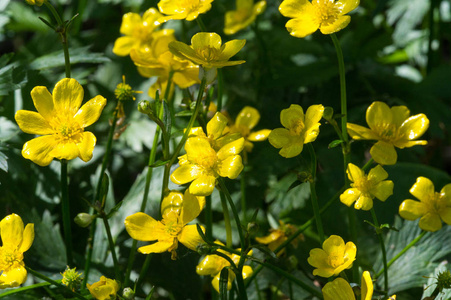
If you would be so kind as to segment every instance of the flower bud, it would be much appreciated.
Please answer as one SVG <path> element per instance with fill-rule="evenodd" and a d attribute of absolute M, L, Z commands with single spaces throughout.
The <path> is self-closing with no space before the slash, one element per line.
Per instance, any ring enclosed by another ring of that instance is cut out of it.
<path fill-rule="evenodd" d="M 332 120 L 333 119 L 334 111 L 332 107 L 325 107 L 324 110 L 323 114 L 323 118 L 328 121 Z"/>
<path fill-rule="evenodd" d="M 125 76 L 122 77 L 123 81 L 123 82 L 118 84 L 114 92 L 117 99 L 121 102 L 121 101 L 136 100 L 134 94 L 139 93 L 143 93 L 140 91 L 136 91 L 132 90 L 131 86 L 125 83 Z"/>
<path fill-rule="evenodd" d="M 444 289 L 450 289 L 451 287 L 451 274 L 449 270 L 447 270 L 438 274 L 437 281 L 437 287 L 438 287 L 440 292 Z"/>
<path fill-rule="evenodd" d="M 124 299 L 129 300 L 133 300 L 135 299 L 134 295 L 135 297 L 135 292 L 129 287 L 125 288 L 124 287 L 123 294 L 124 295 L 122 295 Z"/>
<path fill-rule="evenodd" d="M 70 269 L 68 266 L 65 271 L 61 275 L 63 276 L 62 281 L 63 284 L 73 291 L 78 290 L 81 285 L 83 278 L 81 273 L 76 272 L 76 268 Z"/>
<path fill-rule="evenodd" d="M 44 3 L 44 0 L 26 0 L 27 4 L 31 5 L 35 5 L 40 6 Z"/>
<path fill-rule="evenodd" d="M 152 111 L 151 103 L 149 101 L 145 100 L 141 101 L 140 101 L 138 105 L 138 111 L 144 114 L 153 114 L 153 109 Z"/>
<path fill-rule="evenodd" d="M 96 217 L 95 215 L 91 215 L 87 213 L 80 213 L 74 218 L 74 222 L 79 226 L 84 228 L 90 225 L 93 219 L 97 218 Z"/>

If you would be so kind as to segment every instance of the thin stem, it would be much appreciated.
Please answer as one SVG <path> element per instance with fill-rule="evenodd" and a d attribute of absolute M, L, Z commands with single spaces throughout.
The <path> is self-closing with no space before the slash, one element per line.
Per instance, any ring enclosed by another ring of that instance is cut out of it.
<path fill-rule="evenodd" d="M 70 206 L 68 196 L 68 184 L 67 165 L 67 161 L 63 159 L 61 162 L 61 199 L 62 209 L 63 227 L 64 235 L 66 250 L 66 258 L 68 266 L 73 266 L 72 243 L 71 225 L 70 212 Z"/>
<path fill-rule="evenodd" d="M 51 285 L 51 283 L 47 282 L 43 282 L 35 284 L 28 286 L 26 286 L 14 289 L 11 289 L 7 291 L 0 294 L 0 298 L 2 298 L 11 295 L 20 293 L 25 291 L 42 287 L 45 287 Z"/>
<path fill-rule="evenodd" d="M 381 248 L 383 261 L 384 269 L 384 292 L 385 296 L 387 296 L 388 290 L 388 269 L 387 264 L 386 251 L 384 242 L 381 231 L 379 222 L 378 221 L 377 216 L 373 207 L 372 209 L 371 207 L 371 213 L 373 220 L 374 224 L 376 227 L 376 231 L 379 241 Z"/>
<path fill-rule="evenodd" d="M 206 32 L 206 30 L 207 32 L 206 27 L 202 20 L 200 16 L 199 15 L 196 19 L 197 22 L 201 31 L 204 32 Z"/>
<path fill-rule="evenodd" d="M 426 231 L 422 231 L 422 233 L 416 238 L 411 242 L 402 250 L 394 257 L 387 263 L 387 269 L 398 259 L 406 252 L 412 247 L 419 241 L 421 240 L 423 236 L 427 233 Z M 385 267 L 384 269 L 379 271 L 375 276 L 375 279 L 379 277 L 385 270 Z"/>
<path fill-rule="evenodd" d="M 143 265 L 136 285 L 136 289 L 140 288 L 143 282 L 149 268 L 151 259 L 152 258 L 152 254 L 147 254 L 146 258 Z"/>
<path fill-rule="evenodd" d="M 218 68 L 217 71 L 217 82 L 218 86 L 217 105 L 217 111 L 221 111 L 223 106 L 222 101 L 223 100 L 224 80 L 223 75 L 222 68 Z"/>
<path fill-rule="evenodd" d="M 242 219 L 244 224 L 248 223 L 247 222 L 247 218 L 246 213 L 247 213 L 246 196 L 246 168 L 245 166 L 241 174 L 240 184 L 241 194 L 241 201 Z M 244 156 L 247 153 L 243 153 Z"/>
<path fill-rule="evenodd" d="M 223 191 L 220 191 L 220 196 L 223 213 L 224 220 L 226 233 L 226 243 L 227 247 L 232 247 L 233 242 L 232 241 L 232 231 L 229 213 L 227 203 L 227 199 L 226 201 L 225 195 Z"/>
<path fill-rule="evenodd" d="M 206 196 L 206 201 L 205 210 L 205 225 L 206 227 L 205 234 L 208 240 L 212 240 L 213 239 L 212 220 L 212 211 L 211 194 L 210 196 Z"/>
<path fill-rule="evenodd" d="M 102 214 L 102 219 L 104 224 L 108 239 L 109 246 L 111 251 L 114 265 L 116 280 L 117 278 L 120 282 L 122 280 L 121 278 L 121 274 L 119 269 L 119 265 L 115 250 L 115 245 L 111 232 L 111 228 L 110 228 L 108 220 L 105 214 Z"/>
<path fill-rule="evenodd" d="M 49 283 L 49 284 L 57 286 L 63 289 L 67 292 L 79 299 L 83 299 L 85 300 L 88 298 L 86 298 L 80 294 L 73 291 L 58 281 L 53 280 L 42 274 L 36 271 L 35 271 L 28 267 L 25 267 L 28 272 L 36 277 L 41 279 Z M 3 293 L 2 296 L 4 295 Z"/>
<path fill-rule="evenodd" d="M 312 178 L 310 182 L 310 187 L 312 204 L 315 218 L 318 232 L 320 239 L 321 244 L 325 239 L 323 227 L 318 202 L 315 185 L 316 172 L 317 164 L 316 155 L 313 147 L 311 143 L 308 143 L 307 146 L 308 147 L 311 158 L 312 163 L 311 170 Z"/>

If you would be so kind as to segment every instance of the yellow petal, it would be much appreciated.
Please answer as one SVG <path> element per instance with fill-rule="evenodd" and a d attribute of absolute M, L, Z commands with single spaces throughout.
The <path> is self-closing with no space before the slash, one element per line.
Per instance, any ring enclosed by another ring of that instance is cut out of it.
<path fill-rule="evenodd" d="M 191 40 L 192 49 L 197 50 L 197 49 L 201 50 L 205 48 L 211 47 L 212 48 L 220 49 L 222 42 L 220 35 L 217 34 L 213 32 L 211 33 L 205 32 L 201 32 L 194 35 Z"/>
<path fill-rule="evenodd" d="M 141 25 L 142 24 L 142 20 L 140 15 L 135 13 L 127 13 L 123 15 L 122 21 L 120 29 L 120 33 L 131 36 Z"/>
<path fill-rule="evenodd" d="M 319 121 L 320 121 L 323 115 L 324 110 L 324 106 L 322 105 L 311 105 L 307 110 L 305 114 L 305 120 L 304 122 L 306 130 L 306 138 L 314 132 L 316 132 L 315 137 L 315 139 L 318 134 Z"/>
<path fill-rule="evenodd" d="M 31 111 L 23 110 L 18 110 L 15 115 L 15 119 L 20 129 L 26 133 L 33 134 L 42 135 L 46 135 L 54 133 L 54 131 L 47 121 L 47 120 L 42 117 L 39 113 Z"/>
<path fill-rule="evenodd" d="M 332 24 L 326 25 L 322 25 L 319 27 L 320 31 L 324 34 L 331 34 L 339 31 L 343 29 L 350 23 L 351 19 L 351 17 L 349 16 L 339 16 Z"/>
<path fill-rule="evenodd" d="M 350 136 L 355 140 L 376 140 L 379 138 L 378 137 L 374 132 L 367 128 L 356 124 L 351 123 L 347 123 L 347 130 Z"/>
<path fill-rule="evenodd" d="M 244 46 L 246 42 L 246 40 L 232 40 L 230 41 L 225 43 L 221 48 L 221 52 L 218 57 L 218 60 L 228 60 L 233 56 L 239 52 Z"/>
<path fill-rule="evenodd" d="M 424 203 L 421 203 L 421 202 L 408 199 L 409 200 L 404 200 L 401 204 L 399 208 L 399 213 L 402 218 L 409 220 L 415 220 L 424 215 L 427 213 L 427 208 Z"/>
<path fill-rule="evenodd" d="M 361 299 L 364 300 L 370 300 L 372 299 L 373 291 L 373 283 L 369 272 L 368 271 L 364 271 L 362 275 L 361 292 Z"/>
<path fill-rule="evenodd" d="M 220 160 L 224 160 L 229 157 L 232 156 L 238 155 L 243 150 L 245 141 L 243 137 L 239 139 L 231 142 L 223 146 L 217 153 L 218 159 Z"/>
<path fill-rule="evenodd" d="M 22 154 L 24 158 L 32 160 L 35 163 L 41 166 L 45 166 L 49 165 L 52 161 L 54 157 L 50 154 L 57 144 L 57 142 L 53 136 L 43 136 L 31 140 L 24 144 L 22 151 Z"/>
<path fill-rule="evenodd" d="M 389 124 L 393 123 L 393 116 L 391 110 L 386 103 L 378 101 L 374 101 L 368 108 L 366 112 L 366 121 L 369 126 L 374 132 L 378 132 L 380 125 L 385 124 Z"/>
<path fill-rule="evenodd" d="M 294 137 L 291 142 L 283 147 L 279 152 L 280 155 L 286 158 L 290 158 L 294 157 L 298 155 L 302 152 L 303 148 L 303 142 L 301 138 L 302 137 Z"/>
<path fill-rule="evenodd" d="M 306 144 L 315 141 L 319 133 L 319 131 L 320 123 L 316 123 L 310 127 L 309 128 L 304 134 L 304 143 Z"/>
<path fill-rule="evenodd" d="M 208 255 L 197 265 L 196 269 L 196 273 L 200 275 L 214 275 L 220 272 L 224 266 L 228 265 L 228 264 L 226 260 L 216 255 Z"/>
<path fill-rule="evenodd" d="M 340 200 L 341 202 L 349 207 L 359 198 L 361 193 L 358 189 L 355 188 L 351 188 L 346 190 L 340 195 Z"/>
<path fill-rule="evenodd" d="M 196 251 L 197 246 L 202 243 L 204 243 L 204 242 L 202 238 L 199 234 L 197 230 L 197 225 L 188 225 L 184 226 L 180 234 L 179 233 L 178 239 L 183 245 L 192 250 Z M 203 232 L 205 232 L 205 229 L 201 226 Z"/>
<path fill-rule="evenodd" d="M 290 129 L 291 129 L 299 125 L 300 123 L 304 125 L 304 113 L 302 107 L 298 105 L 294 104 L 293 104 L 287 109 L 283 109 L 281 112 L 280 117 L 281 123 L 285 128 Z"/>
<path fill-rule="evenodd" d="M 224 130 L 227 125 L 227 119 L 222 113 L 218 112 L 216 112 L 212 119 L 207 123 L 207 133 L 208 137 L 213 136 L 213 139 L 218 139 L 222 134 Z"/>
<path fill-rule="evenodd" d="M 80 135 L 82 136 L 80 143 L 76 144 L 78 148 L 79 154 L 78 156 L 85 162 L 87 162 L 92 159 L 93 152 L 96 142 L 96 138 L 93 133 L 89 132 L 84 132 Z"/>
<path fill-rule="evenodd" d="M 240 155 L 233 155 L 235 156 L 230 156 L 225 159 L 221 161 L 219 167 L 217 171 L 221 177 L 227 177 L 231 179 L 233 179 L 237 178 L 239 174 L 240 174 L 244 167 L 242 161 L 242 159 Z"/>
<path fill-rule="evenodd" d="M 318 248 L 315 248 L 309 251 L 308 263 L 312 266 L 316 268 L 327 268 L 331 267 L 327 264 L 328 257 L 328 254 L 322 249 Z"/>
<path fill-rule="evenodd" d="M 262 237 L 256 237 L 255 240 L 259 243 L 264 244 L 268 244 L 273 242 L 280 238 L 283 234 L 282 231 L 278 230 L 274 230 L 276 231 L 272 231 L 269 235 Z"/>
<path fill-rule="evenodd" d="M 290 143 L 292 139 L 290 133 L 287 129 L 283 128 L 277 128 L 273 130 L 272 130 L 268 137 L 270 144 L 276 148 L 281 148 Z"/>
<path fill-rule="evenodd" d="M 156 243 L 149 245 L 141 247 L 138 250 L 139 252 L 144 254 L 155 253 L 162 253 L 169 250 L 174 244 L 174 243 L 173 239 L 171 239 L 167 240 L 157 241 Z"/>
<path fill-rule="evenodd" d="M 26 252 L 31 246 L 34 240 L 35 233 L 34 232 L 34 224 L 32 223 L 28 223 L 25 227 L 24 231 L 23 232 L 23 239 L 19 249 L 20 252 Z"/>
<path fill-rule="evenodd" d="M 280 4 L 279 9 L 279 11 L 283 16 L 291 18 L 296 18 L 300 15 L 302 15 L 308 13 L 312 10 L 312 4 L 307 0 L 285 0 Z"/>
<path fill-rule="evenodd" d="M 371 194 L 375 196 L 378 200 L 384 201 L 390 196 L 393 194 L 394 183 L 390 180 L 386 180 L 388 181 L 383 181 L 379 183 L 371 190 Z"/>
<path fill-rule="evenodd" d="M 0 289 L 14 287 L 16 287 L 22 284 L 26 281 L 27 277 L 27 272 L 22 261 L 14 267 L 6 271 L 3 271 L 1 275 L 0 276 Z"/>
<path fill-rule="evenodd" d="M 404 137 L 409 140 L 413 140 L 418 138 L 423 135 L 426 130 L 428 129 L 429 125 L 429 119 L 423 114 L 417 114 L 419 115 L 412 116 L 403 122 L 399 130 L 399 135 Z"/>
<path fill-rule="evenodd" d="M 67 140 L 69 141 L 63 141 L 58 143 L 49 154 L 49 155 L 53 157 L 62 160 L 60 159 L 70 160 L 74 159 L 80 155 L 79 149 L 76 143 L 72 140 Z"/>
<path fill-rule="evenodd" d="M 393 145 L 383 141 L 379 141 L 370 149 L 370 153 L 373 159 L 378 163 L 384 165 L 392 165 L 396 163 L 397 159 L 397 154 L 395 149 Z"/>
<path fill-rule="evenodd" d="M 355 209 L 361 209 L 366 211 L 370 210 L 373 206 L 373 202 L 372 198 L 368 195 L 361 193 L 359 197 L 356 201 L 355 205 Z"/>
<path fill-rule="evenodd" d="M 355 182 L 365 176 L 365 174 L 363 170 L 362 170 L 357 166 L 351 163 L 349 163 L 346 171 L 349 179 L 350 181 Z"/>
<path fill-rule="evenodd" d="M 258 141 L 262 141 L 266 140 L 271 132 L 271 130 L 267 129 L 263 129 L 255 132 L 251 132 L 247 138 L 250 141 L 254 141 L 254 142 Z"/>
<path fill-rule="evenodd" d="M 329 282 L 322 288 L 322 292 L 324 297 L 324 300 L 355 300 L 355 296 L 353 291 L 351 287 L 347 281 L 345 279 L 341 278 L 336 278 L 333 282 Z"/>
<path fill-rule="evenodd" d="M 54 116 L 54 109 L 53 98 L 52 96 L 46 87 L 42 86 L 37 86 L 33 88 L 31 92 L 31 96 L 33 100 L 34 105 L 41 116 L 48 120 L 52 119 Z"/>
<path fill-rule="evenodd" d="M 159 222 L 154 219 L 150 216 L 141 212 L 139 212 L 134 214 L 127 217 L 124 222 L 126 230 L 131 237 L 136 240 L 145 241 L 150 241 L 157 240 L 160 236 L 158 230 L 156 230 Z"/>
<path fill-rule="evenodd" d="M 368 174 L 368 180 L 371 180 L 376 183 L 385 180 L 387 177 L 388 179 L 388 174 L 383 168 L 381 165 L 377 165 L 376 167 L 372 168 Z"/>
<path fill-rule="evenodd" d="M 334 253 L 337 251 L 339 251 L 343 252 L 345 244 L 343 239 L 339 236 L 335 235 L 331 235 L 329 238 L 324 241 L 322 247 L 323 249 L 327 254 Z"/>
<path fill-rule="evenodd" d="M 3 245 L 10 247 L 14 249 L 19 248 L 22 243 L 23 238 L 24 226 L 23 222 L 20 216 L 16 214 L 11 214 L 3 218 L 0 222 L 0 234 Z"/>
<path fill-rule="evenodd" d="M 103 109 L 106 104 L 106 100 L 103 96 L 98 95 L 84 104 L 77 112 L 74 117 L 74 121 L 78 122 L 80 126 L 84 128 L 92 124 L 97 121 L 100 116 Z"/>
<path fill-rule="evenodd" d="M 242 273 L 243 279 L 244 279 L 248 278 L 251 274 L 252 276 L 253 271 L 252 267 L 247 265 L 246 265 L 244 266 L 243 267 Z"/>
<path fill-rule="evenodd" d="M 410 193 L 418 199 L 426 203 L 430 198 L 434 196 L 435 190 L 434 186 L 431 180 L 425 177 L 419 176 L 421 177 L 418 177 L 414 185 L 410 188 Z"/>
<path fill-rule="evenodd" d="M 201 203 L 199 200 L 197 196 L 193 195 L 189 192 L 189 189 L 187 189 L 184 194 L 183 201 L 182 200 L 181 219 L 183 224 L 186 224 L 195 219 L 200 213 L 203 207 L 202 208 Z"/>
<path fill-rule="evenodd" d="M 435 213 L 427 213 L 420 219 L 419 226 L 422 229 L 426 231 L 434 232 L 440 230 L 442 227 L 442 222 L 439 215 Z"/>
<path fill-rule="evenodd" d="M 391 109 L 393 118 L 393 122 L 396 126 L 396 128 L 399 128 L 405 120 L 409 118 L 410 114 L 410 113 L 409 109 L 405 106 L 392 106 Z"/>
<path fill-rule="evenodd" d="M 79 109 L 83 100 L 84 95 L 84 91 L 81 85 L 74 79 L 64 78 L 57 83 L 53 91 L 53 95 L 54 107 L 56 111 L 62 112 L 66 112 L 70 116 L 74 116 Z"/>
<path fill-rule="evenodd" d="M 227 270 L 228 274 L 227 289 L 227 290 L 231 290 L 232 286 L 232 282 L 235 278 L 235 276 L 234 272 L 229 269 Z M 217 292 L 219 293 L 220 274 L 219 272 L 212 280 L 212 285 Z"/>
<path fill-rule="evenodd" d="M 198 66 L 193 66 L 195 67 L 186 68 L 185 70 L 174 73 L 173 77 L 173 81 L 176 85 L 182 89 L 185 89 L 197 83 L 200 83 L 199 76 L 199 70 Z"/>
<path fill-rule="evenodd" d="M 347 242 L 345 246 L 344 253 L 344 264 L 335 269 L 335 275 L 337 275 L 343 270 L 351 268 L 354 261 L 355 261 L 357 248 L 353 242 Z"/>
<path fill-rule="evenodd" d="M 439 212 L 440 217 L 446 224 L 451 225 L 451 207 L 444 207 L 446 208 L 442 208 Z"/>
<path fill-rule="evenodd" d="M 289 20 L 285 25 L 288 31 L 292 36 L 300 38 L 303 38 L 313 33 L 318 30 L 320 24 L 310 15 L 303 15 L 305 16 L 298 17 L 294 19 Z"/>
<path fill-rule="evenodd" d="M 201 65 L 205 63 L 205 61 L 199 57 L 194 49 L 187 45 L 181 42 L 177 41 L 174 41 L 169 44 L 169 50 L 175 55 L 181 58 L 189 60 L 195 63 L 196 64 Z"/>
<path fill-rule="evenodd" d="M 239 113 L 236 119 L 235 125 L 238 126 L 242 126 L 251 130 L 252 129 L 257 125 L 260 119 L 260 114 L 257 109 L 254 108 L 249 106 L 245 106 Z"/>
<path fill-rule="evenodd" d="M 115 42 L 113 47 L 112 52 L 118 56 L 125 56 L 129 55 L 131 51 L 137 43 L 137 41 L 134 37 L 126 36 L 122 36 L 124 37 L 119 37 Z"/>
<path fill-rule="evenodd" d="M 171 175 L 171 181 L 175 183 L 180 185 L 183 184 L 190 182 L 198 178 L 201 174 L 200 169 L 196 166 L 192 164 L 186 164 L 177 168 Z"/>
<path fill-rule="evenodd" d="M 216 179 L 214 176 L 202 175 L 204 176 L 200 176 L 192 182 L 189 188 L 191 194 L 198 196 L 209 196 L 213 192 L 215 185 Z"/>

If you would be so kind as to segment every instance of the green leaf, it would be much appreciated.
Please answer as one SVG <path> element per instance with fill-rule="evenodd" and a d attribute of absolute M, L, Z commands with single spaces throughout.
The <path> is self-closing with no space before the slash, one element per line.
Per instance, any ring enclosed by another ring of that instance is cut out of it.
<path fill-rule="evenodd" d="M 4 153 L 0 152 L 0 169 L 6 172 L 8 172 L 8 164 L 7 160 L 8 158 Z"/>
<path fill-rule="evenodd" d="M 221 271 L 220 275 L 219 286 L 219 291 L 220 299 L 223 300 L 227 300 L 227 294 L 228 290 L 227 287 L 228 279 L 228 275 L 229 269 L 226 267 L 224 267 Z"/>
<path fill-rule="evenodd" d="M 98 200 L 101 204 L 101 208 L 103 209 L 105 206 L 105 202 L 108 194 L 109 186 L 109 178 L 107 174 L 105 172 L 102 177 L 102 180 L 100 190 L 98 193 L 99 193 L 99 199 L 95 199 Z"/>
<path fill-rule="evenodd" d="M 114 214 L 118 212 L 123 203 L 123 201 L 121 201 L 113 207 L 110 211 L 107 216 L 107 219 L 110 219 Z"/>
<path fill-rule="evenodd" d="M 15 64 L 8 64 L 14 54 L 11 53 L 0 56 L 0 96 L 4 95 L 8 95 L 12 91 L 21 88 L 27 81 L 27 73 L 25 72 L 23 67 L 18 66 Z"/>
<path fill-rule="evenodd" d="M 163 123 L 165 126 L 167 135 L 167 139 L 169 140 L 171 136 L 172 119 L 170 111 L 166 101 L 162 101 L 163 109 L 164 109 L 163 116 Z"/>
<path fill-rule="evenodd" d="M 331 142 L 328 146 L 329 149 L 335 148 L 336 147 L 343 143 L 343 140 L 335 140 Z"/>
<path fill-rule="evenodd" d="M 163 161 L 159 160 L 157 161 L 153 164 L 148 167 L 153 168 L 159 167 L 165 165 L 171 161 L 169 160 L 167 160 Z"/>
<path fill-rule="evenodd" d="M 180 112 L 174 115 L 177 117 L 186 117 L 191 116 L 193 112 L 191 111 L 190 111 L 185 110 Z"/>

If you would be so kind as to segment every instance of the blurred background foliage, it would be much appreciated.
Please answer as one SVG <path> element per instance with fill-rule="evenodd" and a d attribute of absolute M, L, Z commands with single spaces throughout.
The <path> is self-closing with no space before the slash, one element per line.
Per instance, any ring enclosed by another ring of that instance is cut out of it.
<path fill-rule="evenodd" d="M 375 202 L 375 208 L 380 220 L 397 228 L 399 232 L 389 231 L 386 242 L 390 257 L 419 234 L 416 222 L 403 222 L 397 217 L 399 203 L 411 196 L 408 192 L 418 176 L 430 177 L 438 190 L 450 181 L 451 157 L 450 141 L 451 115 L 451 0 L 362 0 L 348 27 L 337 34 L 343 49 L 346 68 L 349 122 L 365 125 L 365 110 L 374 101 L 383 101 L 390 105 L 406 105 L 412 114 L 425 113 L 430 120 L 430 127 L 423 138 L 429 141 L 427 146 L 398 150 L 398 164 L 386 168 L 395 185 L 394 194 L 385 203 Z M 20 155 L 22 145 L 32 137 L 20 131 L 14 120 L 14 113 L 20 109 L 35 110 L 30 95 L 31 88 L 40 85 L 52 89 L 57 81 L 64 77 L 64 62 L 59 37 L 37 17 L 53 20 L 47 9 L 27 5 L 24 0 L 0 0 L 0 211 L 2 216 L 14 212 L 36 225 L 36 240 L 25 258 L 27 265 L 58 280 L 65 267 L 65 248 L 61 237 L 59 199 L 59 164 L 55 161 L 48 167 L 39 167 Z M 247 39 L 246 45 L 236 58 L 247 60 L 245 64 L 224 69 L 226 110 L 233 119 L 246 104 L 257 108 L 262 115 L 257 129 L 280 127 L 279 112 L 293 104 L 299 104 L 305 108 L 313 104 L 329 106 L 339 113 L 340 104 L 337 59 L 331 39 L 318 33 L 303 39 L 292 38 L 285 29 L 286 20 L 278 11 L 279 1 L 268 1 L 266 10 L 252 26 L 231 36 L 223 35 L 224 13 L 235 8 L 235 1 L 215 0 L 210 11 L 201 16 L 208 30 L 222 35 L 223 40 Z M 90 128 L 98 140 L 93 159 L 87 164 L 77 159 L 69 163 L 71 212 L 74 216 L 89 209 L 84 200 L 91 201 L 105 146 L 109 124 L 116 102 L 113 91 L 123 75 L 134 90 L 145 91 L 137 99 L 148 99 L 147 90 L 154 79 L 141 78 L 129 57 L 117 57 L 112 52 L 113 43 L 118 38 L 123 13 L 141 13 L 158 3 L 154 0 L 51 0 L 66 20 L 80 13 L 70 28 L 69 43 L 73 76 L 85 87 L 85 101 L 100 93 L 109 100 L 99 122 Z M 256 143 L 245 168 L 248 217 L 259 210 L 252 236 L 263 236 L 281 220 L 299 226 L 313 216 L 307 186 L 294 184 L 303 171 L 308 171 L 310 157 L 304 153 L 299 158 L 285 159 L 268 142 Z M 108 170 L 110 178 L 109 208 L 123 200 L 123 206 L 110 220 L 121 263 L 125 267 L 132 241 L 122 226 L 125 217 L 140 210 L 146 167 L 155 125 L 136 110 L 137 101 L 125 103 L 125 130 L 113 144 L 113 156 Z M 439 232 L 428 236 L 417 248 L 398 262 L 400 267 L 390 269 L 390 294 L 396 292 L 399 299 L 419 299 L 425 287 L 433 283 L 427 277 L 434 277 L 450 257 L 449 245 L 450 229 L 446 227 Z M 200 256 L 181 247 L 178 261 L 171 261 L 168 253 L 154 255 L 144 290 L 157 285 L 156 298 L 197 299 L 209 294 L 205 289 L 210 278 L 201 278 L 194 273 Z M 326 203 L 344 184 L 341 148 L 327 148 L 336 137 L 332 127 L 323 121 L 320 135 L 314 144 L 319 164 L 317 187 L 320 205 Z M 315 228 L 307 230 L 297 249 L 290 246 L 287 254 L 275 263 L 312 282 L 311 268 L 306 261 L 309 250 L 319 246 Z M 356 242 L 362 266 L 372 271 L 380 270 L 379 248 L 374 230 L 363 220 L 370 220 L 370 213 L 357 211 L 359 238 Z M 100 275 L 113 275 L 112 263 L 102 225 L 98 224 L 93 260 L 95 265 L 88 282 L 97 281 Z M 323 214 L 326 234 L 337 234 L 349 240 L 347 208 L 338 201 Z M 280 291 L 277 298 L 292 291 L 297 299 L 308 299 L 308 294 L 265 270 L 257 278 L 260 289 L 269 295 L 269 291 Z M 147 213 L 156 216 L 159 208 L 162 172 L 161 167 L 154 170 Z M 171 21 L 163 26 L 176 29 L 177 38 L 186 43 L 199 29 L 196 22 Z M 74 228 L 76 260 L 82 270 L 88 229 Z M 352 163 L 362 166 L 369 157 L 370 142 L 352 143 Z M 219 195 L 212 195 L 215 222 L 214 236 L 225 240 Z M 227 182 L 239 207 L 240 181 L 236 180 Z M 49 292 L 39 289 L 10 299 L 41 297 Z M 145 257 L 138 253 L 133 274 L 135 279 Z M 180 131 L 188 118 L 179 117 L 175 131 Z M 249 290 L 250 299 L 258 299 L 252 284 Z M 176 103 L 176 110 L 182 110 L 179 99 Z M 37 280 L 29 275 L 28 284 Z"/>

